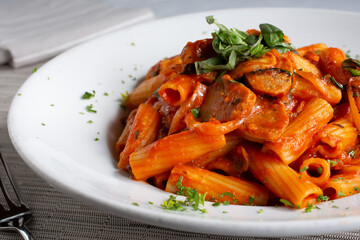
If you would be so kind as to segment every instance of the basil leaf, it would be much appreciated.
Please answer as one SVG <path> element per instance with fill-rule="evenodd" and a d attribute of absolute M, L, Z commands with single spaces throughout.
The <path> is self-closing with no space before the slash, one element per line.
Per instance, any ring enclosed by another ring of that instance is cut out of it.
<path fill-rule="evenodd" d="M 355 59 L 349 58 L 345 60 L 342 63 L 343 68 L 347 70 L 354 76 L 360 76 L 360 69 L 357 68 L 360 68 L 360 61 Z"/>
<path fill-rule="evenodd" d="M 266 42 L 268 46 L 273 47 L 280 42 L 283 42 L 284 40 L 284 35 L 282 31 L 278 28 L 270 24 L 260 24 L 259 26 L 262 33 L 264 37 L 264 41 Z"/>
<path fill-rule="evenodd" d="M 274 48 L 281 53 L 284 53 L 288 51 L 294 50 L 295 48 L 292 44 L 286 43 L 284 41 L 284 32 L 275 26 L 270 24 L 260 24 L 259 26 L 262 33 L 263 34 L 265 43 L 271 48 Z"/>

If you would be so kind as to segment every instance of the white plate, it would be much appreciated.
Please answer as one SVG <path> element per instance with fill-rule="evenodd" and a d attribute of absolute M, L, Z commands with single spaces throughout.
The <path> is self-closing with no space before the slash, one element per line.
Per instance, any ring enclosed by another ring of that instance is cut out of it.
<path fill-rule="evenodd" d="M 126 173 L 117 170 L 113 154 L 114 143 L 119 134 L 119 124 L 121 92 L 131 91 L 137 83 L 133 78 L 142 79 L 149 68 L 159 60 L 180 53 L 186 42 L 209 37 L 214 28 L 206 23 L 205 16 L 213 14 L 219 21 L 227 26 L 241 29 L 258 28 L 259 23 L 272 23 L 284 31 L 293 41 L 294 45 L 299 47 L 309 44 L 321 42 L 348 50 L 353 54 L 360 53 L 360 33 L 356 27 L 360 20 L 360 15 L 355 13 L 322 10 L 275 8 L 254 8 L 250 9 L 235 9 L 193 14 L 163 19 L 134 27 L 105 36 L 77 47 L 57 57 L 32 74 L 19 90 L 12 103 L 8 118 L 9 133 L 17 150 L 26 163 L 50 184 L 73 197 L 115 214 L 150 224 L 189 231 L 227 235 L 268 236 L 281 236 L 315 234 L 354 230 L 358 230 L 360 225 L 360 194 L 331 202 L 320 204 L 321 210 L 314 210 L 310 213 L 286 208 L 238 206 L 212 207 L 210 203 L 205 205 L 209 214 L 202 214 L 190 210 L 185 212 L 172 212 L 161 209 L 160 204 L 168 198 L 168 194 L 147 184 L 130 180 Z M 96 96 L 90 100 L 80 100 L 83 92 L 96 90 Z M 86 112 L 85 106 L 93 104 L 96 114 Z M 259 209 L 263 209 L 263 214 L 258 214 Z M 131 202 L 136 202 L 140 206 L 134 206 Z M 332 208 L 333 204 L 340 208 Z"/>

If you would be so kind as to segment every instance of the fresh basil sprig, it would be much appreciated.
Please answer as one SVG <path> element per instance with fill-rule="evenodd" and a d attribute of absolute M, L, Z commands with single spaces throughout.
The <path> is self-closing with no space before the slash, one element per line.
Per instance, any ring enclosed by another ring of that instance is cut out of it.
<path fill-rule="evenodd" d="M 201 61 L 195 62 L 196 73 L 200 74 L 209 72 L 213 70 L 232 70 L 240 62 L 256 57 L 260 57 L 273 48 L 277 49 L 277 50 L 282 53 L 296 49 L 292 44 L 284 43 L 284 34 L 280 29 L 270 24 L 261 24 L 260 28 L 262 32 L 259 36 L 255 35 L 250 35 L 247 33 L 234 28 L 229 29 L 216 21 L 213 16 L 207 16 L 206 20 L 208 24 L 216 24 L 219 29 L 212 34 L 213 38 L 212 46 L 217 54 L 217 56 Z"/>

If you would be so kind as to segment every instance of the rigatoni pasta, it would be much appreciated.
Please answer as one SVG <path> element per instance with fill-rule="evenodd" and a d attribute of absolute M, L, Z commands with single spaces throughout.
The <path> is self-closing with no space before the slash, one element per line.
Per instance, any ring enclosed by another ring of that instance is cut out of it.
<path fill-rule="evenodd" d="M 133 179 L 145 181 L 168 192 L 188 195 L 195 194 L 197 199 L 211 201 L 215 204 L 276 205 L 282 204 L 295 208 L 307 208 L 326 199 L 334 199 L 358 193 L 360 186 L 360 146 L 358 137 L 360 125 L 360 76 L 360 61 L 347 58 L 340 48 L 332 48 L 321 42 L 296 49 L 287 36 L 278 28 L 270 24 L 260 24 L 260 30 L 251 29 L 245 32 L 233 28 L 229 29 L 210 16 L 206 19 L 209 24 L 216 24 L 219 28 L 210 38 L 187 43 L 179 55 L 162 60 L 150 68 L 144 81 L 131 92 L 125 106 L 130 110 L 125 128 L 116 145 L 119 155 L 119 168 L 129 171 Z"/>

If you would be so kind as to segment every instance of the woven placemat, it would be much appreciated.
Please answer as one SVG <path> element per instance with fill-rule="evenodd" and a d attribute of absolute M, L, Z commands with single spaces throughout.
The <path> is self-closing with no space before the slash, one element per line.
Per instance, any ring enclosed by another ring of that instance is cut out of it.
<path fill-rule="evenodd" d="M 242 237 L 220 236 L 185 232 L 172 230 L 140 223 L 106 213 L 95 208 L 74 200 L 59 192 L 50 186 L 33 172 L 23 161 L 16 152 L 10 140 L 7 130 L 6 119 L 11 100 L 19 87 L 30 74 L 35 65 L 24 68 L 15 70 L 7 66 L 2 66 L 0 69 L 0 149 L 7 161 L 18 184 L 24 198 L 34 213 L 34 218 L 28 226 L 32 233 L 37 239 L 52 240 L 64 239 L 69 240 L 116 239 L 159 239 L 163 240 L 168 239 L 180 240 L 189 239 L 199 240 L 206 239 L 237 240 L 268 239 L 282 239 L 286 240 L 303 239 L 324 239 L 322 240 L 339 239 L 350 240 L 360 239 L 360 231 L 348 232 L 315 236 L 308 236 L 289 238 L 256 238 Z M 0 232 L 0 239 L 9 240 L 21 239 L 20 235 L 14 232 Z M 39 67 L 38 63 L 35 67 Z"/>

